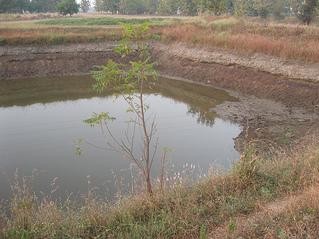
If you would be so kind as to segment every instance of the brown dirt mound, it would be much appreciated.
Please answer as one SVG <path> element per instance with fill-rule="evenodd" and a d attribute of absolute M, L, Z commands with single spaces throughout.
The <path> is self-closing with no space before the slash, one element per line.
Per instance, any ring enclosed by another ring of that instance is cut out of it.
<path fill-rule="evenodd" d="M 153 52 L 154 56 L 158 63 L 158 68 L 161 73 L 176 77 L 180 77 L 194 81 L 241 92 L 241 93 L 253 95 L 259 97 L 271 99 L 283 102 L 288 106 L 294 106 L 305 107 L 312 110 L 318 110 L 319 106 L 319 83 L 312 83 L 301 80 L 293 80 L 281 75 L 276 75 L 255 69 L 234 64 L 224 65 L 219 63 L 207 62 L 181 57 L 179 57 L 168 51 L 164 51 L 155 47 Z"/>

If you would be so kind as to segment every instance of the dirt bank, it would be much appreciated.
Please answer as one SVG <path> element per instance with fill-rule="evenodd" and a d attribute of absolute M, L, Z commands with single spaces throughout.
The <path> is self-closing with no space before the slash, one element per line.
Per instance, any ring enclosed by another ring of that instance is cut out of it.
<path fill-rule="evenodd" d="M 299 79 L 291 79 L 283 72 L 293 66 L 289 63 L 282 67 L 276 66 L 284 74 L 273 74 L 265 61 L 264 68 L 257 67 L 262 65 L 262 59 L 256 60 L 255 66 L 251 65 L 252 59 L 241 58 L 219 53 L 187 48 L 182 45 L 165 45 L 158 43 L 152 43 L 152 52 L 160 74 L 166 77 L 181 80 L 186 80 L 225 89 L 232 95 L 240 100 L 236 102 L 226 102 L 214 109 L 221 117 L 238 123 L 243 126 L 243 131 L 237 140 L 237 146 L 240 150 L 250 139 L 256 139 L 267 143 L 261 145 L 269 150 L 269 142 L 282 145 L 287 145 L 306 134 L 309 130 L 319 127 L 319 83 L 315 78 Z M 103 64 L 109 59 L 122 60 L 112 51 L 117 42 L 94 44 L 78 44 L 43 47 L 0 47 L 0 79 L 42 76 L 57 76 L 87 73 L 96 66 Z M 301 72 L 307 72 L 308 66 L 299 65 L 296 69 L 303 77 L 308 77 Z M 309 73 L 314 74 L 315 70 Z M 265 72 L 268 67 L 269 72 Z"/>
<path fill-rule="evenodd" d="M 221 60 L 226 56 L 219 58 L 215 62 L 209 52 L 205 53 L 201 51 L 197 52 L 186 48 L 174 48 L 174 46 L 166 46 L 162 44 L 156 43 L 153 48 L 153 54 L 158 63 L 159 71 L 163 74 L 176 77 L 180 77 L 207 84 L 241 92 L 242 93 L 283 102 L 289 106 L 305 107 L 313 111 L 317 111 L 319 106 L 319 83 L 312 79 L 305 80 L 299 79 L 292 79 L 284 75 L 275 74 L 264 71 L 257 68 L 244 66 L 241 64 L 234 64 L 235 59 Z"/>
<path fill-rule="evenodd" d="M 272 154 L 277 152 L 278 148 L 289 148 L 298 145 L 300 139 L 319 128 L 319 112 L 300 107 L 292 106 L 288 106 L 283 103 L 269 99 L 258 98 L 252 95 L 243 94 L 237 91 L 230 90 L 226 90 L 231 96 L 237 99 L 237 101 L 226 101 L 211 109 L 211 111 L 215 112 L 219 117 L 241 125 L 243 131 L 235 139 L 236 148 L 239 152 L 243 152 L 248 143 L 254 143 L 255 146 L 263 156 L 273 156 Z M 162 75 L 166 78 L 179 81 L 194 82 L 194 81 L 179 77 L 174 77 L 167 75 Z M 217 87 L 203 82 L 196 82 L 196 84 L 204 85 L 215 88 Z"/>
<path fill-rule="evenodd" d="M 258 97 L 280 101 L 291 107 L 302 107 L 314 112 L 319 111 L 319 67 L 302 63 L 292 62 L 264 56 L 241 56 L 218 50 L 214 52 L 202 49 L 189 48 L 181 44 L 165 45 L 157 42 L 151 44 L 154 58 L 158 64 L 158 69 L 161 74 L 174 77 L 178 77 L 227 89 Z M 0 47 L 0 79 L 19 78 L 41 76 L 58 76 L 87 73 L 96 66 L 103 64 L 109 59 L 120 59 L 113 51 L 116 42 L 103 42 L 105 43 L 75 44 L 37 47 L 33 46 L 25 47 Z M 289 76 L 295 75 L 294 80 Z"/>
<path fill-rule="evenodd" d="M 84 74 L 88 73 L 96 66 L 102 65 L 109 59 L 114 59 L 118 56 L 114 53 L 113 49 L 116 43 L 112 42 L 108 42 L 107 43 L 77 44 L 36 47 L 32 46 L 24 47 L 0 47 L 0 79 L 18 78 L 22 78 L 42 76 L 59 76 L 77 74 Z"/>
<path fill-rule="evenodd" d="M 298 145 L 300 139 L 319 128 L 319 113 L 310 112 L 306 109 L 298 107 L 289 107 L 280 102 L 276 102 L 266 99 L 262 99 L 252 96 L 246 96 L 235 94 L 239 98 L 239 102 L 226 102 L 217 106 L 214 110 L 220 117 L 241 124 L 243 128 L 241 133 L 236 140 L 236 146 L 238 150 L 242 152 L 249 142 L 255 142 L 255 146 L 258 147 L 263 154 L 271 154 L 279 148 L 294 147 L 292 146 Z"/>
<path fill-rule="evenodd" d="M 166 46 L 156 43 L 153 48 L 153 54 L 158 63 L 159 72 L 167 77 L 171 77 L 181 80 L 190 80 L 202 84 L 220 87 L 227 90 L 233 96 L 240 100 L 236 102 L 226 102 L 213 109 L 222 118 L 238 123 L 243 126 L 243 131 L 236 139 L 236 148 L 241 152 L 248 142 L 254 141 L 262 154 L 270 154 L 280 147 L 291 147 L 297 144 L 298 140 L 313 130 L 319 128 L 319 84 L 310 79 L 305 80 L 301 79 L 292 79 L 285 75 L 273 74 L 256 68 L 244 66 L 228 62 L 237 60 L 224 56 L 215 61 L 205 59 L 211 57 L 209 52 L 198 52 L 191 50 L 174 48 L 170 50 L 172 46 Z M 202 53 L 203 57 L 199 57 Z"/>
<path fill-rule="evenodd" d="M 261 55 L 247 56 L 241 56 L 221 50 L 214 51 L 187 47 L 181 44 L 166 45 L 156 42 L 151 44 L 154 58 L 157 62 L 160 73 L 166 75 L 183 78 L 220 87 L 263 98 L 278 100 L 289 106 L 300 106 L 315 111 L 319 109 L 319 66 L 289 61 Z M 96 66 L 103 64 L 109 59 L 118 59 L 117 55 L 112 51 L 117 42 L 103 42 L 105 43 L 75 44 L 37 47 L 33 46 L 25 47 L 0 47 L 0 79 L 42 76 L 57 76 L 87 73 Z"/>
<path fill-rule="evenodd" d="M 285 76 L 292 79 L 319 83 L 319 63 L 307 63 L 295 60 L 295 61 L 263 54 L 240 54 L 230 50 L 221 49 L 203 48 L 188 46 L 185 44 L 180 43 L 168 44 L 155 43 L 154 48 L 161 51 L 168 52 L 175 57 L 179 57 L 203 63 L 217 63 L 228 66 L 237 65 L 243 66 L 249 68 L 253 68 L 262 71 L 272 73 L 272 74 Z"/>

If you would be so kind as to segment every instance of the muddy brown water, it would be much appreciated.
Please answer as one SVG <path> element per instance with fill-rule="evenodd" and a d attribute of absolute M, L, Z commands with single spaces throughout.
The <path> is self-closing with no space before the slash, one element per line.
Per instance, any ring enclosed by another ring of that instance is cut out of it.
<path fill-rule="evenodd" d="M 50 195 L 54 197 L 63 197 L 71 194 L 76 195 L 88 193 L 88 183 L 104 196 L 113 197 L 120 189 L 124 194 L 132 191 L 132 179 L 138 180 L 137 170 L 119 153 L 103 149 L 107 143 L 99 128 L 92 128 L 83 122 L 95 112 L 107 111 L 118 119 L 110 126 L 116 136 L 120 137 L 127 126 L 126 122 L 129 116 L 126 112 L 127 106 L 121 98 L 116 98 L 109 92 L 99 96 L 91 89 L 92 79 L 86 76 L 74 77 L 46 78 L 0 81 L 0 198 L 7 198 L 10 194 L 10 184 L 17 168 L 20 176 L 32 176 L 32 184 L 36 192 L 40 195 Z M 224 91 L 217 89 L 172 80 L 160 79 L 146 94 L 146 102 L 150 106 L 149 115 L 155 115 L 158 126 L 159 148 L 167 147 L 171 149 L 168 158 L 168 177 L 176 181 L 180 177 L 191 179 L 196 179 L 208 173 L 209 168 L 228 170 L 239 157 L 239 153 L 235 150 L 234 139 L 241 133 L 241 127 L 237 124 L 219 118 L 214 111 L 215 107 L 227 101 L 237 101 Z M 154 181 L 159 172 L 158 162 L 153 169 Z M 76 155 L 76 147 L 81 138 L 81 155 Z"/>

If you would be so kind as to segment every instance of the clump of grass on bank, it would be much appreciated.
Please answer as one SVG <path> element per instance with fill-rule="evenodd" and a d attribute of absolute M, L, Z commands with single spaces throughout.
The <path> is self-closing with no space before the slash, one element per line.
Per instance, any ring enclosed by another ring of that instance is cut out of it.
<path fill-rule="evenodd" d="M 319 175 L 319 156 L 318 141 L 311 143 L 307 142 L 295 152 L 290 155 L 282 154 L 272 160 L 265 160 L 257 156 L 253 148 L 248 149 L 230 173 L 224 176 L 218 176 L 210 177 L 193 186 L 181 185 L 170 189 L 163 193 L 156 193 L 152 198 L 142 195 L 123 200 L 112 206 L 104 202 L 96 200 L 89 195 L 84 205 L 78 206 L 70 202 L 59 204 L 49 200 L 37 201 L 30 192 L 16 193 L 12 201 L 8 219 L 3 219 L 3 238 L 10 238 L 158 238 L 206 238 L 207 234 L 224 224 L 229 224 L 229 228 L 233 230 L 232 218 L 241 215 L 249 216 L 260 209 L 260 205 L 268 203 L 292 193 L 298 192 L 316 183 Z M 286 220 L 288 213 L 278 225 L 290 225 Z M 247 230 L 247 235 L 254 235 L 254 230 Z M 317 216 L 315 207 L 313 213 Z"/>
<path fill-rule="evenodd" d="M 291 59 L 298 59 L 313 62 L 319 62 L 319 28 L 312 26 L 290 25 L 289 24 L 265 23 L 254 22 L 247 19 L 225 18 L 219 18 L 211 20 L 202 20 L 197 23 L 177 24 L 164 27 L 158 30 L 164 40 L 176 42 L 184 42 L 190 44 L 207 47 L 217 47 L 234 50 L 240 53 L 261 53 Z"/>

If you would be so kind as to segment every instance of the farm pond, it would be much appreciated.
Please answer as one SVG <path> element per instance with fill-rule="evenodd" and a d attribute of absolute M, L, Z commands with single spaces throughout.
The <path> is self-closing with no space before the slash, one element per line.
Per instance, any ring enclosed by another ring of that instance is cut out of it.
<path fill-rule="evenodd" d="M 8 80 L 0 81 L 0 199 L 7 199 L 10 195 L 10 186 L 16 173 L 21 177 L 28 177 L 31 181 L 35 192 L 40 195 L 49 195 L 60 198 L 83 195 L 93 188 L 104 197 L 111 198 L 120 192 L 126 194 L 134 190 L 134 181 L 139 180 L 138 171 L 130 161 L 124 159 L 122 154 L 105 147 L 107 140 L 99 127 L 91 127 L 83 122 L 94 113 L 108 112 L 117 119 L 110 124 L 114 136 L 121 138 L 127 128 L 127 122 L 130 114 L 127 110 L 127 104 L 121 97 L 117 97 L 111 92 L 100 94 L 95 93 L 92 88 L 93 80 L 88 76 L 72 76 L 45 78 Z M 237 101 L 222 90 L 204 86 L 161 78 L 145 93 L 145 100 L 149 108 L 147 114 L 155 118 L 157 125 L 158 149 L 157 158 L 161 157 L 162 149 L 168 149 L 166 170 L 167 174 L 167 180 L 183 180 L 183 177 L 195 180 L 207 174 L 211 169 L 224 171 L 230 169 L 234 162 L 239 159 L 239 154 L 236 150 L 234 140 L 241 132 L 240 125 L 221 119 L 214 111 L 214 107 L 226 101 Z M 158 177 L 160 169 L 159 162 L 155 160 L 153 171 L 154 181 Z"/>

